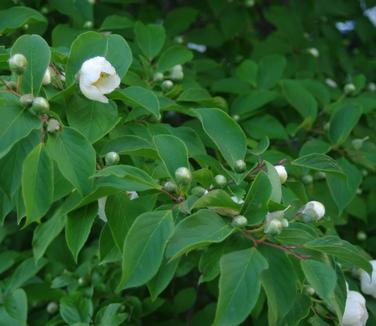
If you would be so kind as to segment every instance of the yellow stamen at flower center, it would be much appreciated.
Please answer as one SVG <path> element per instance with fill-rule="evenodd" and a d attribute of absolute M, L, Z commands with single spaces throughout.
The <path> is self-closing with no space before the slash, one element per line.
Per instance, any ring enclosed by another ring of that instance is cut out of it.
<path fill-rule="evenodd" d="M 101 72 L 99 78 L 92 84 L 95 86 L 96 86 L 104 80 L 105 78 L 109 76 L 110 75 L 104 72 Z"/>

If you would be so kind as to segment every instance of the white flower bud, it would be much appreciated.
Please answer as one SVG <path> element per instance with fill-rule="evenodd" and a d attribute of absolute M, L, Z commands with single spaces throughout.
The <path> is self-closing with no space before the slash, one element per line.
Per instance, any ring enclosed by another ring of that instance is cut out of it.
<path fill-rule="evenodd" d="M 80 277 L 78 280 L 78 284 L 79 286 L 83 286 L 86 285 L 86 279 L 84 277 Z"/>
<path fill-rule="evenodd" d="M 167 91 L 171 90 L 174 85 L 172 81 L 170 80 L 164 80 L 161 85 L 162 90 L 166 92 Z"/>
<path fill-rule="evenodd" d="M 302 179 L 303 183 L 306 184 L 311 184 L 313 182 L 313 178 L 312 175 L 306 174 L 308 175 L 303 176 Z"/>
<path fill-rule="evenodd" d="M 61 127 L 59 121 L 53 118 L 50 118 L 47 123 L 47 130 L 49 133 L 53 133 L 60 130 Z"/>
<path fill-rule="evenodd" d="M 236 121 L 239 121 L 240 120 L 240 116 L 238 114 L 234 114 L 233 116 L 232 114 L 232 118 Z"/>
<path fill-rule="evenodd" d="M 31 108 L 32 112 L 36 114 L 44 114 L 48 112 L 49 110 L 49 103 L 45 98 L 41 97 L 35 97 L 33 100 Z"/>
<path fill-rule="evenodd" d="M 360 241 L 365 241 L 367 238 L 367 234 L 363 231 L 359 231 L 357 234 L 357 239 Z"/>
<path fill-rule="evenodd" d="M 44 85 L 47 85 L 51 83 L 51 72 L 49 66 L 46 70 L 42 80 L 42 84 Z"/>
<path fill-rule="evenodd" d="M 265 234 L 276 235 L 281 233 L 283 228 L 282 222 L 280 220 L 276 219 L 272 219 L 271 221 L 266 223 L 264 227 L 264 232 Z"/>
<path fill-rule="evenodd" d="M 354 84 L 350 83 L 349 83 L 344 86 L 344 90 L 345 94 L 350 94 L 354 92 L 355 92 L 356 88 Z"/>
<path fill-rule="evenodd" d="M 317 201 L 311 201 L 307 203 L 299 210 L 302 215 L 304 222 L 317 221 L 324 217 L 325 213 L 325 208 L 323 204 Z"/>
<path fill-rule="evenodd" d="M 363 192 L 362 188 L 358 187 L 360 188 L 357 188 L 356 193 L 357 195 L 361 195 Z"/>
<path fill-rule="evenodd" d="M 306 286 L 305 289 L 306 294 L 310 296 L 314 296 L 316 292 L 317 291 L 313 290 L 315 289 L 309 286 Z"/>
<path fill-rule="evenodd" d="M 25 107 L 30 107 L 32 105 L 34 97 L 32 94 L 26 94 L 22 95 L 19 99 L 22 106 L 23 105 Z"/>
<path fill-rule="evenodd" d="M 139 196 L 137 192 L 135 191 L 127 191 L 127 194 L 130 200 L 134 200 L 138 198 L 139 198 Z"/>
<path fill-rule="evenodd" d="M 51 302 L 49 302 L 46 308 L 47 313 L 53 315 L 51 314 L 55 314 L 57 312 L 59 307 L 57 303 L 53 301 Z"/>
<path fill-rule="evenodd" d="M 191 192 L 192 194 L 197 196 L 200 197 L 206 194 L 207 192 L 208 191 L 204 188 L 200 186 L 195 186 L 197 187 L 192 188 Z"/>
<path fill-rule="evenodd" d="M 240 173 L 245 171 L 246 169 L 246 162 L 245 164 L 244 160 L 237 160 L 234 167 L 236 172 Z"/>
<path fill-rule="evenodd" d="M 184 37 L 182 36 L 176 36 L 174 40 L 175 40 L 175 42 L 180 44 L 184 43 Z"/>
<path fill-rule="evenodd" d="M 234 217 L 232 222 L 232 226 L 237 227 L 241 227 L 247 225 L 247 221 L 246 217 L 242 216 L 243 215 L 239 215 Z"/>
<path fill-rule="evenodd" d="M 154 81 L 162 81 L 164 78 L 164 74 L 161 72 L 155 72 L 153 78 Z"/>
<path fill-rule="evenodd" d="M 328 122 L 324 124 L 323 129 L 325 131 L 329 131 L 330 127 L 330 122 Z"/>
<path fill-rule="evenodd" d="M 10 70 L 16 74 L 19 75 L 23 74 L 23 73 L 25 70 L 27 65 L 27 61 L 26 57 L 22 54 L 17 53 L 10 57 L 9 62 L 8 60 Z"/>
<path fill-rule="evenodd" d="M 221 188 L 226 186 L 227 184 L 227 179 L 224 175 L 220 175 L 220 174 L 214 177 L 215 184 L 219 187 L 221 187 Z"/>
<path fill-rule="evenodd" d="M 368 314 L 366 306 L 366 301 L 364 297 L 358 292 L 354 291 L 348 291 L 347 294 L 346 303 L 344 313 L 341 324 L 343 326 L 365 326 L 367 322 L 368 318 Z"/>
<path fill-rule="evenodd" d="M 93 21 L 86 21 L 83 26 L 83 28 L 85 28 L 89 29 L 93 28 Z"/>
<path fill-rule="evenodd" d="M 251 8 L 249 7 L 253 7 L 255 4 L 255 0 L 245 0 L 245 6 Z"/>
<path fill-rule="evenodd" d="M 96 0 L 87 0 L 89 4 L 94 5 L 96 2 Z"/>
<path fill-rule="evenodd" d="M 265 219 L 266 219 L 266 222 L 269 222 L 275 219 L 282 221 L 282 218 L 283 220 L 285 214 L 285 210 L 277 210 L 279 211 L 268 212 Z"/>
<path fill-rule="evenodd" d="M 374 82 L 370 82 L 367 87 L 369 91 L 373 92 L 376 91 L 376 84 Z"/>
<path fill-rule="evenodd" d="M 328 78 L 324 80 L 326 81 L 325 82 L 329 87 L 333 88 L 337 88 L 338 87 L 337 83 L 332 79 Z"/>
<path fill-rule="evenodd" d="M 310 48 L 306 50 L 308 51 L 307 52 L 312 55 L 312 56 L 316 58 L 319 57 L 319 52 L 317 48 Z"/>
<path fill-rule="evenodd" d="M 351 143 L 353 148 L 356 150 L 360 150 L 362 147 L 364 142 L 368 140 L 369 139 L 368 135 L 367 137 L 365 137 L 361 139 L 359 138 L 353 139 Z"/>
<path fill-rule="evenodd" d="M 169 192 L 175 192 L 177 189 L 177 184 L 176 186 L 175 182 L 171 181 L 166 181 L 163 186 L 164 189 Z"/>
<path fill-rule="evenodd" d="M 109 166 L 117 164 L 120 160 L 120 157 L 118 153 L 113 151 L 112 152 L 108 152 L 105 156 L 105 162 L 106 166 Z"/>
<path fill-rule="evenodd" d="M 236 196 L 231 196 L 232 201 L 237 204 L 241 205 L 244 204 L 244 200 L 243 199 Z"/>
<path fill-rule="evenodd" d="M 284 166 L 282 165 L 277 165 L 273 167 L 276 169 L 276 170 L 279 176 L 281 184 L 285 183 L 288 177 L 287 171 L 286 170 Z"/>
<path fill-rule="evenodd" d="M 326 173 L 324 172 L 319 171 L 317 172 L 316 172 L 314 176 L 316 178 L 314 179 L 321 180 L 326 179 Z"/>
<path fill-rule="evenodd" d="M 372 266 L 372 273 L 370 278 L 369 274 L 365 271 L 361 269 L 360 276 L 360 283 L 362 292 L 376 298 L 376 260 L 371 260 L 370 263 Z"/>
<path fill-rule="evenodd" d="M 285 218 L 284 217 L 281 221 L 283 228 L 287 228 L 289 225 L 289 221 Z"/>
<path fill-rule="evenodd" d="M 188 184 L 190 183 L 192 179 L 192 175 L 190 171 L 187 167 L 179 167 L 175 172 L 176 181 L 180 184 Z"/>
<path fill-rule="evenodd" d="M 182 65 L 175 65 L 170 71 L 170 75 L 171 79 L 176 80 L 182 80 L 184 77 L 183 69 Z"/>

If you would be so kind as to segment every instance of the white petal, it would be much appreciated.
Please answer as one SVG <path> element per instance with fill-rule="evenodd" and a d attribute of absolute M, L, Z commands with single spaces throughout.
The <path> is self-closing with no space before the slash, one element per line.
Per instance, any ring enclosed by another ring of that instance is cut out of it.
<path fill-rule="evenodd" d="M 80 83 L 82 78 L 91 83 L 92 83 L 96 82 L 99 78 L 102 71 L 103 61 L 104 63 L 105 58 L 101 57 L 95 57 L 85 61 L 82 65 L 79 72 L 80 78 Z"/>
<path fill-rule="evenodd" d="M 97 101 L 104 103 L 108 103 L 109 101 L 96 87 L 92 85 L 80 84 L 80 88 L 83 95 L 89 99 Z"/>
<path fill-rule="evenodd" d="M 104 93 L 102 94 L 107 94 L 112 92 L 115 89 L 119 87 L 121 81 L 119 76 L 116 74 L 114 75 L 112 75 L 108 76 L 102 80 L 98 83 L 96 85 L 100 92 Z"/>
<path fill-rule="evenodd" d="M 51 83 L 51 75 L 50 70 L 51 69 L 47 68 L 43 77 L 42 83 L 43 85 L 47 85 Z"/>

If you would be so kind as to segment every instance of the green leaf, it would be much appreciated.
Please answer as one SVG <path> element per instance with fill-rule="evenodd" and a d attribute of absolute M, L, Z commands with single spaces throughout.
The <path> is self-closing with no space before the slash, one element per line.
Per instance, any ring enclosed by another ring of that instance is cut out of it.
<path fill-rule="evenodd" d="M 127 313 L 120 313 L 121 309 L 121 304 L 119 303 L 112 303 L 102 308 L 97 312 L 95 321 L 95 325 L 102 326 L 118 326 L 124 323 L 128 316 Z"/>
<path fill-rule="evenodd" d="M 273 91 L 265 90 L 254 90 L 256 91 L 251 91 L 242 96 L 237 97 L 233 102 L 231 106 L 231 114 L 237 114 L 243 117 L 246 117 L 254 113 L 259 109 L 263 107 L 275 99 L 277 95 L 277 93 Z"/>
<path fill-rule="evenodd" d="M 317 109 L 318 105 L 315 99 L 310 92 L 306 90 L 306 89 L 299 81 L 293 80 L 282 80 L 281 83 L 282 91 L 286 99 L 292 107 L 294 107 L 303 118 L 310 118 L 311 123 L 316 119 L 317 113 Z"/>
<path fill-rule="evenodd" d="M 288 139 L 288 135 L 283 125 L 276 118 L 268 114 L 264 114 L 266 115 L 259 116 L 248 120 L 242 123 L 243 128 L 247 134 L 248 134 L 253 138 L 257 139 L 261 139 L 266 136 L 272 139 L 284 139 L 284 140 Z"/>
<path fill-rule="evenodd" d="M 228 237 L 233 231 L 232 227 L 224 221 L 224 219 L 214 212 L 209 210 L 201 210 L 196 213 L 189 216 L 184 219 L 177 225 L 174 233 L 169 241 L 166 251 L 166 257 L 173 259 L 178 257 L 194 249 L 213 243 L 217 243 L 222 241 Z"/>
<path fill-rule="evenodd" d="M 11 55 L 18 53 L 23 54 L 27 60 L 26 68 L 22 76 L 21 87 L 22 93 L 30 93 L 36 96 L 39 92 L 41 87 L 43 78 L 50 61 L 51 54 L 50 49 L 46 41 L 38 35 L 24 35 L 16 40 L 11 50 Z"/>
<path fill-rule="evenodd" d="M 272 191 L 272 186 L 270 181 L 268 177 L 264 171 L 260 171 L 257 175 L 247 193 L 243 207 L 241 213 L 243 215 L 247 218 L 249 224 L 257 224 L 263 221 L 268 211 L 268 204 L 271 197 Z"/>
<path fill-rule="evenodd" d="M 134 23 L 131 18 L 121 15 L 110 15 L 105 17 L 100 27 L 100 31 L 105 31 L 122 30 L 133 27 Z"/>
<path fill-rule="evenodd" d="M 192 207 L 192 209 L 209 208 L 214 210 L 218 213 L 224 215 L 235 215 L 239 214 L 241 207 L 240 205 L 235 203 L 231 198 L 229 194 L 225 191 L 220 189 L 209 191 L 209 192 L 197 200 Z"/>
<path fill-rule="evenodd" d="M 280 324 L 282 325 L 295 326 L 300 325 L 300 323 L 303 319 L 309 315 L 312 303 L 311 299 L 307 295 L 301 294 L 297 296 L 296 296 L 295 300 L 293 304 L 292 308 L 283 319 Z"/>
<path fill-rule="evenodd" d="M 369 257 L 362 251 L 353 245 L 346 241 L 341 239 L 336 236 L 329 235 L 323 237 L 312 240 L 308 242 L 304 245 L 305 248 L 310 249 L 324 253 L 335 257 L 342 261 L 355 266 L 361 268 L 369 273 L 373 272 L 372 271 L 372 267 L 369 262 Z"/>
<path fill-rule="evenodd" d="M 139 286 L 144 284 L 153 278 L 156 274 L 161 264 L 166 244 L 168 239 L 173 231 L 174 226 L 171 211 L 156 211 L 142 214 L 135 220 L 129 231 L 125 240 L 123 254 L 123 270 L 121 280 L 118 288 L 129 288 Z"/>
<path fill-rule="evenodd" d="M 297 280 L 297 276 L 294 268 L 291 262 L 285 253 L 277 249 L 264 247 L 260 247 L 260 251 L 267 260 L 270 268 L 262 273 L 262 285 L 266 293 L 268 304 L 268 319 L 269 325 L 275 325 L 285 317 L 292 308 L 294 302 L 297 295 L 297 288 L 296 284 Z"/>
<path fill-rule="evenodd" d="M 257 79 L 258 65 L 253 61 L 249 59 L 245 59 L 236 69 L 235 72 L 235 76 L 240 79 L 250 84 L 251 86 L 256 87 L 257 83 Z"/>
<path fill-rule="evenodd" d="M 362 175 L 361 171 L 348 161 L 344 158 L 340 158 L 337 162 L 340 167 L 346 176 L 339 175 L 333 174 L 329 174 L 325 177 L 332 197 L 339 211 L 342 212 L 351 202 L 355 196 L 358 189 L 362 181 Z"/>
<path fill-rule="evenodd" d="M 169 36 L 174 36 L 180 34 L 186 30 L 195 20 L 198 14 L 198 10 L 191 7 L 178 7 L 168 12 L 166 18 L 164 22 L 165 28 L 166 26 L 166 31 Z"/>
<path fill-rule="evenodd" d="M 112 98 L 120 100 L 133 107 L 136 109 L 139 107 L 143 108 L 148 111 L 156 117 L 160 117 L 160 106 L 159 101 L 157 97 L 152 90 L 137 86 L 130 86 L 129 88 L 123 89 L 118 90 L 113 93 Z"/>
<path fill-rule="evenodd" d="M 324 154 L 315 153 L 311 153 L 300 157 L 297 159 L 291 162 L 291 164 L 297 166 L 325 172 L 330 173 L 344 174 L 342 170 L 335 160 L 328 156 Z"/>
<path fill-rule="evenodd" d="M 175 171 L 180 167 L 185 167 L 189 169 L 188 155 L 188 151 L 186 146 L 183 141 L 176 137 L 172 135 L 158 135 L 153 138 L 158 153 L 167 171 L 172 179 L 175 179 Z M 173 148 L 173 154 L 171 151 Z"/>
<path fill-rule="evenodd" d="M 274 55 L 269 55 L 262 58 L 259 63 L 258 76 L 258 86 L 263 89 L 269 89 L 275 86 L 277 82 L 281 79 L 286 65 L 286 60 L 283 56 L 276 54 L 272 54 Z"/>
<path fill-rule="evenodd" d="M 44 144 L 38 144 L 28 155 L 23 163 L 22 174 L 22 191 L 26 212 L 27 224 L 38 220 L 43 217 L 50 207 L 53 201 L 54 188 L 53 177 L 53 163 L 46 150 Z"/>
<path fill-rule="evenodd" d="M 90 190 L 92 186 L 92 180 L 88 179 L 95 173 L 96 165 L 96 155 L 95 151 L 88 140 L 73 128 L 65 127 L 62 131 L 48 137 L 47 146 L 48 151 L 51 157 L 56 163 L 63 176 L 69 181 L 83 194 L 87 194 Z"/>
<path fill-rule="evenodd" d="M 244 321 L 251 312 L 257 301 L 261 288 L 260 279 L 260 275 L 264 270 L 268 268 L 268 263 L 262 255 L 254 248 L 233 252 L 225 255 L 221 258 L 220 263 L 219 297 L 214 324 L 216 326 L 227 326 L 238 325 Z"/>
<path fill-rule="evenodd" d="M 41 121 L 36 117 L 29 113 L 27 109 L 22 108 L 17 99 L 6 99 L 0 98 L 0 117 L 2 122 L 0 126 L 0 159 L 7 154 L 17 142 L 29 135 L 33 130 L 41 127 Z"/>
<path fill-rule="evenodd" d="M 164 50 L 166 51 L 163 51 L 158 60 L 157 65 L 157 70 L 160 72 L 164 72 L 179 64 L 183 64 L 193 59 L 193 53 L 185 47 L 184 47 L 180 45 L 174 45 Z"/>
<path fill-rule="evenodd" d="M 323 300 L 328 301 L 330 297 L 334 295 L 334 291 L 336 286 L 337 280 L 336 274 L 329 264 L 315 260 L 308 259 L 301 261 L 301 266 L 305 276 L 310 285 L 314 288 L 317 293 Z"/>
<path fill-rule="evenodd" d="M 18 6 L 16 7 L 11 7 L 7 9 L 0 11 L 0 34 L 7 34 L 12 32 L 26 25 L 27 25 L 31 28 L 36 32 L 38 31 L 42 33 L 47 25 L 47 20 L 40 12 L 28 7 Z"/>
<path fill-rule="evenodd" d="M 62 297 L 60 301 L 60 314 L 64 321 L 70 325 L 77 323 L 90 323 L 93 312 L 93 305 L 90 299 L 85 299 L 80 293 L 76 293 L 68 296 Z"/>
<path fill-rule="evenodd" d="M 102 138 L 113 129 L 120 120 L 118 113 L 116 104 L 112 102 L 107 104 L 96 101 L 92 101 L 75 95 L 70 101 L 70 105 L 66 109 L 67 118 L 70 126 L 80 131 L 91 143 L 95 143 Z"/>
<path fill-rule="evenodd" d="M 98 207 L 97 203 L 94 203 L 78 209 L 68 214 L 66 221 L 65 228 L 65 236 L 67 244 L 76 262 L 77 262 L 78 255 L 88 238 L 93 224 L 98 212 Z"/>
<path fill-rule="evenodd" d="M 120 262 L 121 260 L 121 253 L 115 243 L 110 229 L 108 223 L 106 223 L 102 229 L 99 239 L 99 259 L 101 264 L 112 262 Z"/>
<path fill-rule="evenodd" d="M 148 289 L 151 297 L 153 301 L 156 300 L 159 295 L 165 290 L 168 285 L 172 280 L 174 276 L 180 260 L 176 258 L 175 260 L 162 262 L 161 266 L 158 272 L 147 284 Z"/>
<path fill-rule="evenodd" d="M 165 36 L 165 31 L 162 25 L 156 24 L 151 24 L 145 25 L 139 21 L 134 25 L 135 39 L 138 46 L 146 57 L 151 60 L 160 52 L 165 42 L 166 34 Z"/>
<path fill-rule="evenodd" d="M 116 165 L 114 166 L 110 166 L 98 171 L 95 175 L 97 177 L 106 177 L 113 176 L 124 179 L 129 182 L 130 185 L 132 185 L 134 191 L 141 191 L 151 189 L 160 189 L 161 187 L 156 180 L 151 177 L 144 171 L 136 167 L 128 165 Z"/>
<path fill-rule="evenodd" d="M 27 317 L 27 297 L 25 291 L 22 289 L 17 289 L 5 296 L 3 304 L 4 304 L 5 311 L 13 318 L 18 321 L 17 325 L 26 325 Z"/>
<path fill-rule="evenodd" d="M 277 203 L 280 203 L 282 198 L 282 191 L 280 178 L 276 170 L 272 164 L 270 163 L 265 161 L 266 169 L 266 173 L 269 179 L 271 186 L 271 191 L 270 200 L 271 200 Z"/>
<path fill-rule="evenodd" d="M 351 103 L 345 102 L 337 108 L 334 113 L 331 117 L 330 122 L 329 133 L 329 137 L 332 143 L 337 146 L 345 142 L 352 130 L 358 122 L 363 112 L 361 106 Z"/>
<path fill-rule="evenodd" d="M 199 103 L 203 101 L 211 100 L 211 96 L 209 92 L 204 88 L 199 87 L 195 87 L 193 88 L 188 88 L 183 91 L 179 96 L 177 99 L 178 102 L 195 102 Z"/>
<path fill-rule="evenodd" d="M 246 138 L 242 130 L 237 123 L 222 110 L 214 108 L 198 108 L 190 111 L 201 121 L 203 129 L 215 144 L 220 151 L 224 158 L 233 169 L 237 160 L 244 160 L 246 152 Z"/>
<path fill-rule="evenodd" d="M 66 68 L 66 85 L 71 85 L 75 80 L 75 76 L 79 71 L 83 62 L 96 56 L 104 56 L 114 67 L 118 75 L 123 78 L 132 62 L 132 53 L 128 45 L 128 44 L 122 36 L 116 34 L 106 35 L 99 33 L 90 31 L 79 35 L 72 44 Z"/>

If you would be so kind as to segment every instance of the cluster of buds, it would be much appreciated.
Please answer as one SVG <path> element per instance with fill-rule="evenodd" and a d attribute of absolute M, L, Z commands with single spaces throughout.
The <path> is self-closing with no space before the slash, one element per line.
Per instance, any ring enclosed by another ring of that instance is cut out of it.
<path fill-rule="evenodd" d="M 182 80 L 184 77 L 183 66 L 179 64 L 180 65 L 175 65 L 170 71 L 170 78 L 173 80 Z"/>
<path fill-rule="evenodd" d="M 288 221 L 284 216 L 284 215 L 286 211 L 289 207 L 284 210 L 281 210 L 267 213 L 265 221 L 264 232 L 266 234 L 273 235 L 277 235 L 281 233 L 283 229 L 289 226 L 289 222 Z"/>

